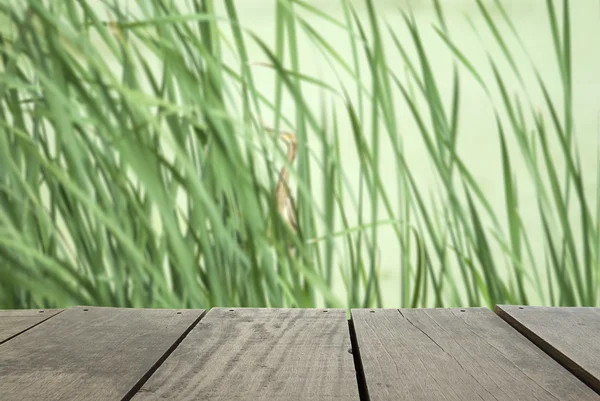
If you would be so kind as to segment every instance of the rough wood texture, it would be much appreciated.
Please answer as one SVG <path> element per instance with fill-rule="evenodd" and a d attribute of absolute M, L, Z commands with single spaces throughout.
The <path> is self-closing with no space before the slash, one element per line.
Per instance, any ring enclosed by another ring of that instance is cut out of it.
<path fill-rule="evenodd" d="M 349 351 L 351 344 L 346 316 L 344 310 L 300 309 L 233 309 L 217 308 L 211 310 L 167 359 L 134 397 L 134 401 L 166 399 L 175 400 L 231 401 L 238 400 L 284 400 L 288 401 L 303 400 L 359 400 L 353 360 L 353 356 Z"/>
<path fill-rule="evenodd" d="M 62 309 L 37 309 L 33 310 L 0 310 L 0 344 L 1 344 L 20 334 L 37 325 L 60 312 Z"/>
<path fill-rule="evenodd" d="M 370 401 L 397 400 L 504 400 L 508 401 L 545 400 L 600 400 L 598 395 L 488 309 L 484 308 L 462 309 L 403 309 L 353 310 L 352 315 Z"/>
<path fill-rule="evenodd" d="M 203 311 L 191 310 L 131 309 L 78 307 L 63 312 L 0 346 L 0 397 L 1 401 L 18 400 L 118 400 L 123 398 L 136 386 L 201 315 Z"/>
<path fill-rule="evenodd" d="M 498 305 L 495 310 L 497 314 L 586 383 L 596 391 L 600 393 L 600 308 L 582 307 L 550 307 L 514 306 Z"/>

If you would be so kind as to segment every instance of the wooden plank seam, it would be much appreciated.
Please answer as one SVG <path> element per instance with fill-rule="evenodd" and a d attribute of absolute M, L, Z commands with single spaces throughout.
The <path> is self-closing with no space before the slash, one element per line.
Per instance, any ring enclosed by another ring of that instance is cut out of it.
<path fill-rule="evenodd" d="M 554 360 L 561 365 L 595 392 L 600 395 L 600 384 L 596 378 L 582 366 L 546 341 L 515 318 L 505 311 L 499 305 L 495 305 L 494 311 L 497 315 L 510 325 L 541 350 Z M 518 308 L 523 310 L 523 307 Z"/>
<path fill-rule="evenodd" d="M 349 331 L 351 342 L 352 347 L 350 350 L 353 355 L 354 364 L 359 395 L 361 401 L 370 401 L 367 384 L 360 354 L 360 349 L 358 343 L 353 321 L 351 317 L 348 321 Z"/>
<path fill-rule="evenodd" d="M 44 319 L 26 328 L 15 334 L 8 337 L 3 340 L 0 340 L 0 345 L 1 345 L 14 338 L 24 333 L 41 324 L 56 316 L 57 316 L 61 313 L 64 312 L 64 309 L 50 315 Z M 45 310 L 40 310 L 43 311 Z"/>
<path fill-rule="evenodd" d="M 142 377 L 123 398 L 122 401 L 127 401 L 131 400 L 142 387 L 152 376 L 156 371 L 163 363 L 175 350 L 187 336 L 197 325 L 207 313 L 209 311 L 205 310 L 182 334 L 161 357 L 157 361 Z"/>

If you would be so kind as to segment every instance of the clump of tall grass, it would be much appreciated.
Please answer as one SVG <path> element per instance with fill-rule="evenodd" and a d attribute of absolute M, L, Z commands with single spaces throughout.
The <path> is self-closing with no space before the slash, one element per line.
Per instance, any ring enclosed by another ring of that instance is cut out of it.
<path fill-rule="evenodd" d="M 546 2 L 550 30 L 544 38 L 554 45 L 562 95 L 556 99 L 539 73 L 536 85 L 543 95 L 543 105 L 519 96 L 505 82 L 515 80 L 525 89 L 522 70 L 531 67 L 518 64 L 507 41 L 522 42 L 501 1 L 476 3 L 501 56 L 488 58 L 492 80 L 473 64 L 447 26 L 440 1 L 433 1 L 438 21 L 432 29 L 453 56 L 451 91 L 447 100 L 436 78 L 437 69 L 424 43 L 422 29 L 408 9 L 382 20 L 373 1 L 367 0 L 360 15 L 349 0 L 339 0 L 343 18 L 337 19 L 302 0 L 279 0 L 276 6 L 274 44 L 269 44 L 243 25 L 233 0 L 223 0 L 223 13 L 218 13 L 213 1 L 132 0 L 131 8 L 112 2 L 26 0 L 0 4 L 1 33 L 0 56 L 0 307 L 11 308 L 84 304 L 158 307 L 263 306 L 383 306 L 405 306 L 485 305 L 534 302 L 557 305 L 597 305 L 600 210 L 597 193 L 589 197 L 574 135 L 569 2 Z M 504 210 L 495 209 L 459 150 L 460 118 L 470 118 L 461 107 L 461 84 L 467 80 L 478 82 L 495 108 L 498 150 L 502 162 Z M 408 162 L 396 105 L 401 101 L 409 113 L 401 116 L 414 122 L 439 184 L 433 193 L 415 177 L 415 167 Z M 285 165 L 293 171 L 299 232 L 292 232 L 276 211 L 273 193 L 278 169 Z M 543 236 L 541 253 L 531 245 L 534 230 L 524 224 L 518 194 L 523 185 L 533 186 Z M 394 297 L 382 293 L 380 249 L 384 246 L 398 247 L 400 282 Z M 264 130 L 262 120 L 279 129 L 295 130 L 299 141 L 298 163 L 290 166 L 278 144 Z M 339 79 L 331 83 L 302 70 L 305 40 Z M 348 38 L 349 56 L 332 46 L 318 24 L 309 24 L 307 18 L 334 26 Z M 349 175 L 341 148 L 350 140 L 360 161 L 356 176 Z M 275 93 L 264 93 L 256 75 L 266 70 L 272 73 Z M 381 169 L 381 144 L 391 147 L 394 168 Z M 525 164 L 529 177 L 515 178 L 515 160 Z M 391 50 L 403 60 L 401 69 L 389 62 Z M 263 59 L 250 59 L 249 47 L 260 48 Z M 382 228 L 390 228 L 394 240 L 382 240 Z M 402 24 L 407 34 L 402 37 L 389 21 Z M 521 153 L 508 151 L 514 142 Z"/>

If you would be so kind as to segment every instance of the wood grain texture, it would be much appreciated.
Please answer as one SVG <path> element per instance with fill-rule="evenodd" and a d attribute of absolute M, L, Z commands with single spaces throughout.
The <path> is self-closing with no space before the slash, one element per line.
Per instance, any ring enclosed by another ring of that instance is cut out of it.
<path fill-rule="evenodd" d="M 239 400 L 310 400 L 314 401 L 337 400 L 359 400 L 353 357 L 349 350 L 351 344 L 345 311 L 330 309 L 326 312 L 321 309 L 233 309 L 215 308 L 210 311 L 160 367 L 133 398 L 134 401 L 167 399 L 172 400 L 234 401 Z"/>
<path fill-rule="evenodd" d="M 21 400 L 120 400 L 138 385 L 167 352 L 200 317 L 203 311 L 198 310 L 133 309 L 77 307 L 65 311 L 0 346 L 0 397 L 1 401 Z"/>
<path fill-rule="evenodd" d="M 39 324 L 62 311 L 62 309 L 27 309 L 23 310 L 0 310 L 0 344 L 1 344 L 22 333 Z"/>
<path fill-rule="evenodd" d="M 542 307 L 497 305 L 495 309 L 496 313 L 547 353 L 600 394 L 600 308 L 584 307 Z"/>
<path fill-rule="evenodd" d="M 468 308 L 464 309 L 401 309 L 353 310 L 352 315 L 367 388 L 371 401 L 404 400 L 457 400 L 490 400 L 515 401 L 570 400 L 575 401 L 600 400 L 598 395 L 487 308 Z"/>

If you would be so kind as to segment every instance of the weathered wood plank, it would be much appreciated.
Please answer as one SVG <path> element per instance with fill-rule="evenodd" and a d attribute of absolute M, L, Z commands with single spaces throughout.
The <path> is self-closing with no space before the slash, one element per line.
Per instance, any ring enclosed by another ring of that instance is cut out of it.
<path fill-rule="evenodd" d="M 62 311 L 62 309 L 27 309 L 23 310 L 0 310 L 0 344 L 1 344 L 22 333 L 39 324 Z"/>
<path fill-rule="evenodd" d="M 584 307 L 546 307 L 497 305 L 495 309 L 496 313 L 547 353 L 600 394 L 600 308 Z"/>
<path fill-rule="evenodd" d="M 301 309 L 236 309 L 214 308 L 206 315 L 133 398 L 134 401 L 163 399 L 178 400 L 230 401 L 239 400 L 314 400 L 359 400 L 352 353 L 348 352 L 351 345 L 347 320 L 343 310 Z"/>
<path fill-rule="evenodd" d="M 352 310 L 352 316 L 366 384 L 371 401 L 404 400 L 494 400 L 519 401 L 566 400 L 579 401 L 600 399 L 598 395 L 488 309 L 484 308 L 462 309 L 404 309 Z"/>
<path fill-rule="evenodd" d="M 130 309 L 83 307 L 77 307 L 65 311 L 0 346 L 0 398 L 4 401 L 17 400 L 120 400 L 135 390 L 165 355 L 200 317 L 203 311 L 197 310 Z"/>

